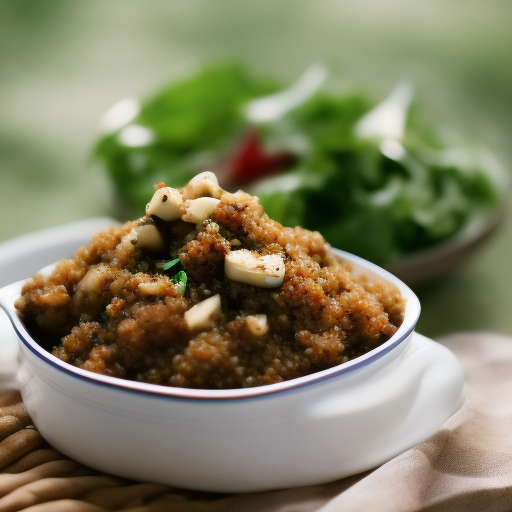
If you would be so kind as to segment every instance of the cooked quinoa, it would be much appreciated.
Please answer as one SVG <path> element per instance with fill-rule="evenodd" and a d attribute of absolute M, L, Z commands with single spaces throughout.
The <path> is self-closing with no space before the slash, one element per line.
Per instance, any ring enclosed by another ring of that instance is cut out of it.
<path fill-rule="evenodd" d="M 326 369 L 359 356 L 380 345 L 393 335 L 403 320 L 404 301 L 395 285 L 357 276 L 349 264 L 336 256 L 320 234 L 300 228 L 287 228 L 270 219 L 254 197 L 240 191 L 233 194 L 220 190 L 212 173 L 204 173 L 200 186 L 193 182 L 179 192 L 160 183 L 144 218 L 98 233 L 73 258 L 60 261 L 48 277 L 37 274 L 26 282 L 16 305 L 33 337 L 60 359 L 83 369 L 111 376 L 169 386 L 216 389 L 248 387 L 276 383 Z"/>

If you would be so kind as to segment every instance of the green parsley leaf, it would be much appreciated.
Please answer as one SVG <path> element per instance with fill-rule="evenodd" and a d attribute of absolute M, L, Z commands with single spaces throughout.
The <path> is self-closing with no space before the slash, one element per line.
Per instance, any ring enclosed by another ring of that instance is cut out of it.
<path fill-rule="evenodd" d="M 182 268 L 181 264 L 181 260 L 178 258 L 175 259 L 170 261 L 162 265 L 162 269 L 164 273 L 165 273 L 171 277 L 177 273 Z"/>
<path fill-rule="evenodd" d="M 184 295 L 186 288 L 187 283 L 188 281 L 188 277 L 185 271 L 181 270 L 172 278 L 173 283 L 175 283 L 177 288 L 177 290 L 180 295 Z"/>

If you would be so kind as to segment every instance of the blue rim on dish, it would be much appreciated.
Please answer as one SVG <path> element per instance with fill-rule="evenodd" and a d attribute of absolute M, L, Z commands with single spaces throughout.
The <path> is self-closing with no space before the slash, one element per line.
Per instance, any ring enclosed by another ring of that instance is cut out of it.
<path fill-rule="evenodd" d="M 145 383 L 94 373 L 76 367 L 62 361 L 41 347 L 30 335 L 25 328 L 14 307 L 13 295 L 18 296 L 23 281 L 4 288 L 11 291 L 8 298 L 4 292 L 4 306 L 16 333 L 26 348 L 43 361 L 62 373 L 89 383 L 104 386 L 118 390 L 168 399 L 211 400 L 237 400 L 264 397 L 291 391 L 348 374 L 372 364 L 398 346 L 412 334 L 420 314 L 420 304 L 416 296 L 408 286 L 387 271 L 361 258 L 334 248 L 336 254 L 349 262 L 357 264 L 398 286 L 402 294 L 406 293 L 407 297 L 406 309 L 413 307 L 416 310 L 414 316 L 408 319 L 407 325 L 402 324 L 394 336 L 378 347 L 361 356 L 331 368 L 279 383 L 248 388 L 219 390 L 203 389 L 181 388 Z M 414 304 L 408 304 L 411 299 Z"/>

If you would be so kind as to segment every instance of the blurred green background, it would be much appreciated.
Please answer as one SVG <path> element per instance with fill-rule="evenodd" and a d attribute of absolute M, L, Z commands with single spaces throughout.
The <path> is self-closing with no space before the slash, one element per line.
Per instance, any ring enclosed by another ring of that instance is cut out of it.
<path fill-rule="evenodd" d="M 512 68 L 510 60 L 512 45 L 512 3 L 502 0 L 473 0 L 385 1 L 293 0 L 246 2 L 231 0 L 144 1 L 124 0 L 73 2 L 62 0 L 1 0 L 0 13 L 0 211 L 4 220 L 0 226 L 0 242 L 21 234 L 73 220 L 113 213 L 112 193 L 105 177 L 91 166 L 90 155 L 100 117 L 107 108 L 124 97 L 147 95 L 163 83 L 185 75 L 203 64 L 231 58 L 246 62 L 253 71 L 292 81 L 312 62 L 324 62 L 332 71 L 331 85 L 341 91 L 360 85 L 378 99 L 385 97 L 397 82 L 404 79 L 414 84 L 420 106 L 430 122 L 441 123 L 447 131 L 458 129 L 474 144 L 489 147 L 510 170 L 512 161 Z M 457 330 L 490 330 L 512 335 L 512 270 L 512 224 L 507 218 L 496 235 L 465 266 L 449 277 L 418 290 L 424 308 L 418 331 L 433 337 Z"/>

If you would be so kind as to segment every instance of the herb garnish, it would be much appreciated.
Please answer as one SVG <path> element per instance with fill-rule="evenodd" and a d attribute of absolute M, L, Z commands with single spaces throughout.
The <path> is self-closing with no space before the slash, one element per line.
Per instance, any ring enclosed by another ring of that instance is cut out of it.
<path fill-rule="evenodd" d="M 170 277 L 174 276 L 178 271 L 179 270 L 183 268 L 181 264 L 181 260 L 178 258 L 176 258 L 162 265 L 161 267 L 164 273 Z"/>
<path fill-rule="evenodd" d="M 184 295 L 186 288 L 187 283 L 188 281 L 188 277 L 185 271 L 181 270 L 172 278 L 173 283 L 177 284 L 176 285 L 177 290 L 180 295 Z"/>
<path fill-rule="evenodd" d="M 171 277 L 172 281 L 176 286 L 177 290 L 180 295 L 184 295 L 186 287 L 188 281 L 188 277 L 186 273 L 183 269 L 180 258 L 176 258 L 159 266 L 162 270 L 167 276 Z"/>

